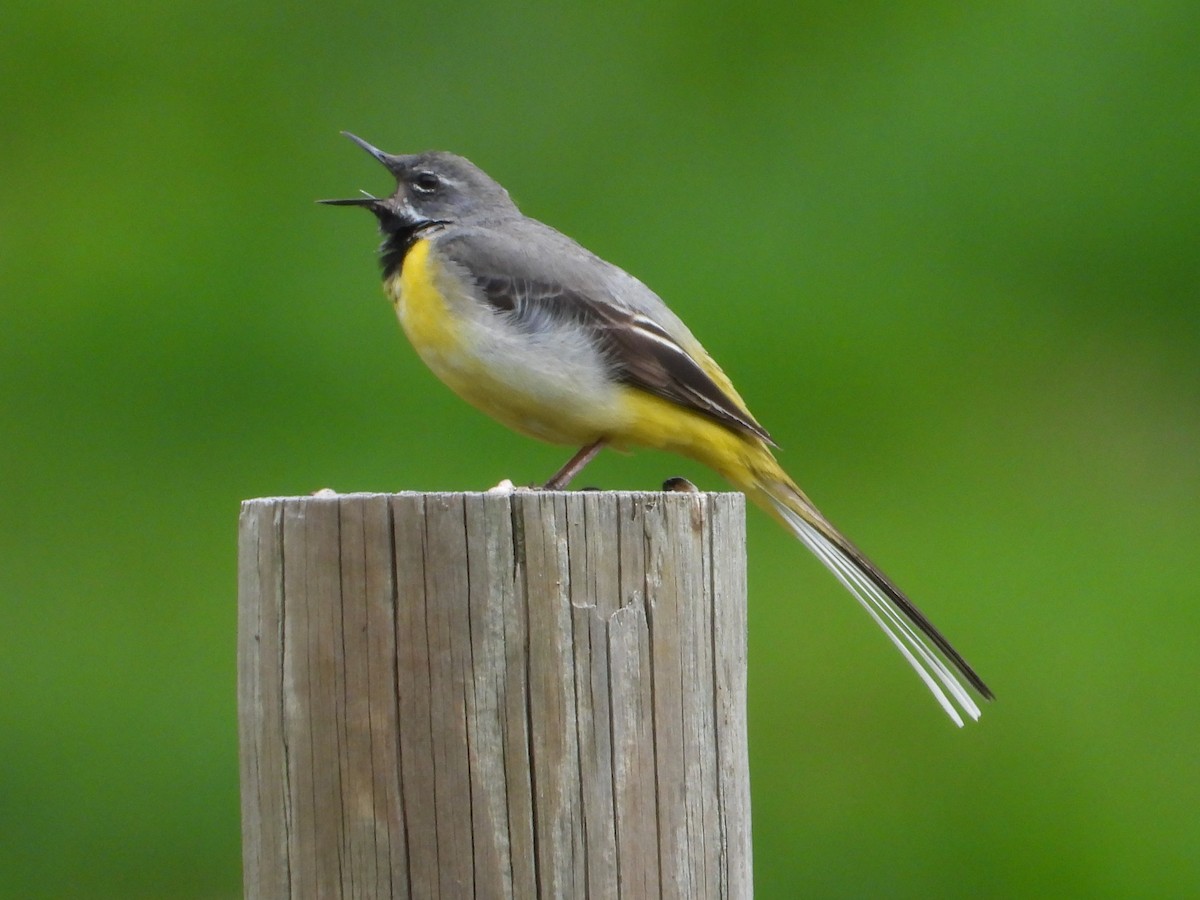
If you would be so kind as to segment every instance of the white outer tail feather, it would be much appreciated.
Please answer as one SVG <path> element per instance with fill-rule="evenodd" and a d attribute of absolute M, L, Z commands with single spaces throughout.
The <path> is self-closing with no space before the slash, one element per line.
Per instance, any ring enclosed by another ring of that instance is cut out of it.
<path fill-rule="evenodd" d="M 950 697 L 974 720 L 980 719 L 981 711 L 960 681 L 936 652 L 912 626 L 871 579 L 840 549 L 827 538 L 813 525 L 783 503 L 772 497 L 772 503 L 797 537 L 835 576 L 849 590 L 907 660 L 944 710 L 960 728 L 965 722 Z"/>

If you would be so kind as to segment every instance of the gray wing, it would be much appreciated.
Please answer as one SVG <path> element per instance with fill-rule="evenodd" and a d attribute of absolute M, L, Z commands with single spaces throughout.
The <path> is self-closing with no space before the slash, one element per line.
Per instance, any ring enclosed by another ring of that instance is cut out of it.
<path fill-rule="evenodd" d="M 711 378 L 668 329 L 648 313 L 650 309 L 690 336 L 680 321 L 638 280 L 595 256 L 554 230 L 541 226 L 526 233 L 524 242 L 510 244 L 493 233 L 468 235 L 447 242 L 446 252 L 469 271 L 490 306 L 507 315 L 515 326 L 531 333 L 541 333 L 567 323 L 590 332 L 617 380 L 710 417 L 730 427 L 771 442 L 769 434 Z"/>

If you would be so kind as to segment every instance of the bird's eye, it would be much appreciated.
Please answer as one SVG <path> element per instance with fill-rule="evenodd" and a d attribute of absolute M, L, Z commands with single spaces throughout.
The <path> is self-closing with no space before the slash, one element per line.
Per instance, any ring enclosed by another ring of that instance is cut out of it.
<path fill-rule="evenodd" d="M 424 171 L 416 174 L 412 180 L 412 186 L 418 193 L 426 195 L 431 195 L 437 191 L 441 186 L 442 182 L 438 175 L 432 172 Z"/>

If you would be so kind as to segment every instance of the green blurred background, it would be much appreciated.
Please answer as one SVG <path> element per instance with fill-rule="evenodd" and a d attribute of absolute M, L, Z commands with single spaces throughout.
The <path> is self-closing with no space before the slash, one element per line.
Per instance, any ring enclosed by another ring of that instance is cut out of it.
<path fill-rule="evenodd" d="M 1200 6 L 1189 2 L 739 4 L 458 4 L 76 3 L 6 4 L 0 17 L 0 887 L 3 897 L 235 897 L 241 893 L 235 690 L 235 532 L 241 498 L 335 490 L 470 489 L 547 477 L 565 453 L 510 434 L 451 396 L 415 359 L 379 291 L 371 216 L 313 205 L 316 198 L 389 190 L 387 175 L 337 133 L 348 128 L 393 153 L 441 147 L 468 155 L 508 187 L 523 207 L 644 279 L 683 314 L 783 446 L 783 462 L 833 518 L 905 586 L 990 681 L 999 698 L 976 727 L 956 731 L 860 609 L 804 551 L 758 512 L 750 512 L 751 728 L 756 884 L 758 897 L 1169 897 L 1200 887 L 1199 575 L 1200 497 Z M 588 480 L 606 488 L 648 488 L 677 473 L 715 489 L 721 482 L 681 460 L 647 453 L 601 458 Z"/>

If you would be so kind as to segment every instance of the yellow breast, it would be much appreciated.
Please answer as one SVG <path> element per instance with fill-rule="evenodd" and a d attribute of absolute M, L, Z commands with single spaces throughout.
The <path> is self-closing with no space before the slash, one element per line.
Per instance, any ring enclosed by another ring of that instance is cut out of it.
<path fill-rule="evenodd" d="M 387 288 L 402 326 L 408 338 L 423 358 L 430 354 L 437 356 L 457 351 L 461 346 L 462 336 L 457 317 L 439 287 L 440 275 L 430 257 L 430 242 L 426 239 L 415 243 L 406 256 L 400 273 L 392 279 Z"/>

